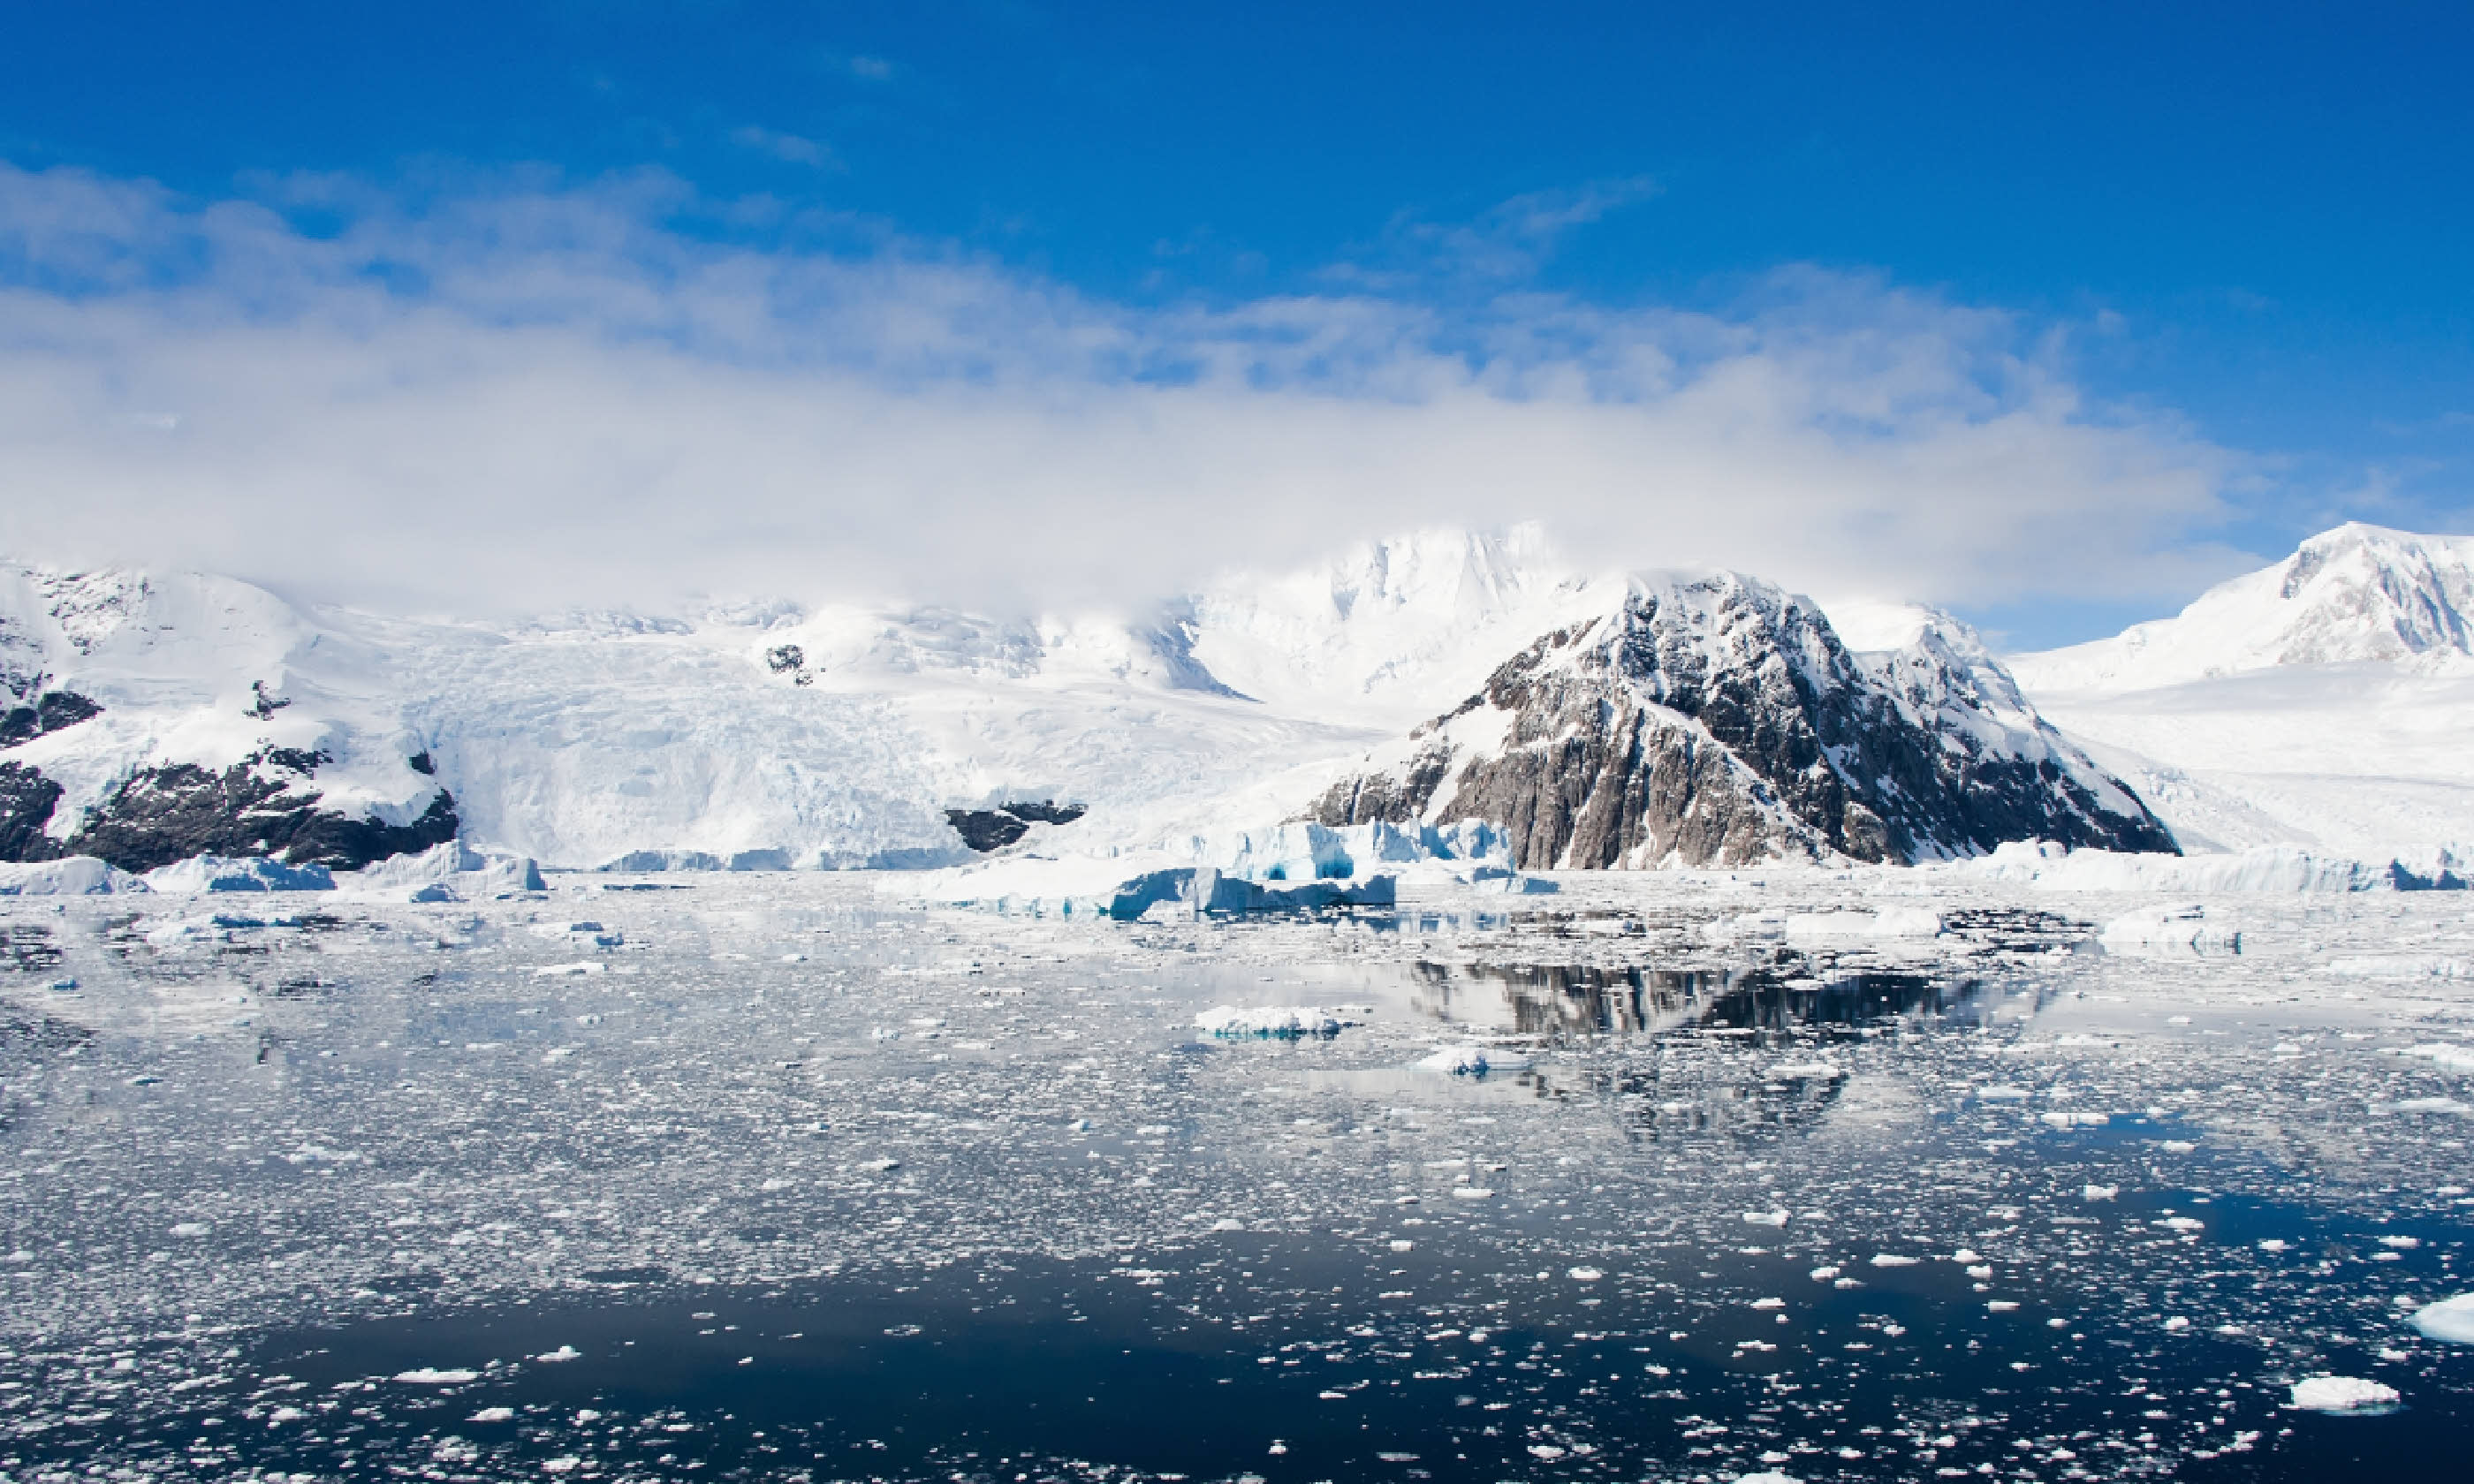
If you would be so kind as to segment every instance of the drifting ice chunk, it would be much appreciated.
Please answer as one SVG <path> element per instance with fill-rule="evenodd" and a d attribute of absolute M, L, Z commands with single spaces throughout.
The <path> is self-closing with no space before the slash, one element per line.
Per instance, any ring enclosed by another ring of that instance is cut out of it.
<path fill-rule="evenodd" d="M 2139 909 L 2108 922 L 2098 937 L 2107 952 L 2128 956 L 2152 956 L 2158 953 L 2186 951 L 2198 954 L 2241 953 L 2241 935 L 2208 922 L 2208 911 L 2202 904 L 2168 904 Z"/>
<path fill-rule="evenodd" d="M 386 894 L 406 893 L 410 900 L 426 902 L 496 898 L 522 892 L 544 892 L 546 885 L 535 861 L 529 857 L 470 849 L 462 841 L 449 841 L 418 854 L 397 856 L 336 876 L 338 888 Z"/>
<path fill-rule="evenodd" d="M 1774 1081 L 1802 1080 L 1837 1080 L 1845 1075 L 1842 1069 L 1828 1062 L 1813 1061 L 1799 1063 L 1783 1063 L 1770 1067 L 1766 1074 L 1767 1079 Z"/>
<path fill-rule="evenodd" d="M 1242 1008 L 1223 1005 L 1197 1015 L 1194 1025 L 1210 1036 L 1225 1038 L 1256 1037 L 1277 1039 L 1336 1036 L 1345 1027 L 1364 1022 L 1342 1011 L 1308 1006 Z"/>
<path fill-rule="evenodd" d="M 145 893 L 149 888 L 144 880 L 92 856 L 73 856 L 59 860 L 29 864 L 0 863 L 0 896 L 70 896 Z"/>
<path fill-rule="evenodd" d="M 1396 880 L 1391 875 L 1371 875 L 1361 881 L 1311 880 L 1293 886 L 1266 886 L 1205 866 L 1154 871 L 1123 882 L 1103 901 L 1102 912 L 1119 921 L 1154 920 L 1163 915 L 1200 916 L 1209 914 L 1309 909 L 1340 905 L 1394 905 Z"/>
<path fill-rule="evenodd" d="M 1517 1051 L 1470 1045 L 1443 1047 L 1415 1064 L 1420 1068 L 1457 1075 L 1485 1076 L 1491 1072 L 1526 1069 L 1532 1065 L 1531 1058 Z"/>
<path fill-rule="evenodd" d="M 318 865 L 294 865 L 264 857 L 234 858 L 202 855 L 150 872 L 143 878 L 149 889 L 160 893 L 314 891 L 334 891 L 336 882 L 327 868 Z"/>
<path fill-rule="evenodd" d="M 1944 924 L 1938 913 L 1920 907 L 1895 907 L 1881 910 L 1876 914 L 1870 932 L 1872 936 L 1880 938 L 1936 938 L 1944 932 Z"/>
<path fill-rule="evenodd" d="M 2291 1404 L 2298 1409 L 2339 1413 L 2391 1406 L 2399 1400 L 2400 1395 L 2395 1389 L 2382 1383 L 2358 1377 L 2318 1376 L 2294 1383 L 2291 1389 Z"/>
<path fill-rule="evenodd" d="M 2446 1068 L 2453 1070 L 2474 1072 L 2474 1046 L 2438 1042 L 2412 1046 L 2405 1054 L 2428 1059 Z"/>
<path fill-rule="evenodd" d="M 1771 908 L 1702 924 L 1699 930 L 1705 940 L 1719 944 L 1766 939 L 1829 940 L 1856 937 L 1884 939 L 1931 939 L 1944 932 L 1941 916 L 1928 908 L 1904 906 L 1876 912 L 1855 911 L 1796 912 Z"/>
<path fill-rule="evenodd" d="M 2462 1344 L 2474 1344 L 2474 1292 L 2426 1304 L 2415 1312 L 2413 1322 L 2417 1329 L 2430 1338 Z"/>

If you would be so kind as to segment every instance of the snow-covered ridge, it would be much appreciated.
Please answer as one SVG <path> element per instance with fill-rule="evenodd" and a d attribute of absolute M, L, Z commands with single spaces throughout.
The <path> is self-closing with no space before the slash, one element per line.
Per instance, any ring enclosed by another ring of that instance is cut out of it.
<path fill-rule="evenodd" d="M 2285 666 L 2375 663 L 2437 674 L 2474 672 L 2474 537 L 2418 535 L 2351 522 L 2309 539 L 2285 561 L 2213 587 L 2174 617 L 2137 625 L 2113 638 L 2011 658 L 2012 670 L 2030 691 L 2129 691 Z"/>
<path fill-rule="evenodd" d="M 1658 663 L 1635 676 L 1642 713 L 1716 741 L 1699 763 L 1750 826 L 1745 850 L 1837 850 L 1867 858 L 1933 857 L 2032 835 L 2088 841 L 2072 819 L 2138 816 L 2137 801 L 2050 731 L 1965 626 L 1931 614 L 1904 649 L 1852 657 L 1810 604 L 1742 577 L 1589 578 L 1558 562 L 1533 529 L 1489 535 L 1436 531 L 1361 547 L 1299 575 L 1234 578 L 1149 612 L 1009 618 L 934 608 L 757 602 L 712 605 L 691 616 L 591 611 L 506 625 L 407 620 L 339 609 L 305 610 L 251 586 L 210 576 L 0 569 L 0 649 L 12 703 L 0 739 L 0 859 L 87 853 L 138 873 L 195 856 L 267 856 L 341 871 L 454 839 L 563 867 L 645 869 L 932 868 L 962 864 L 989 846 L 952 822 L 1038 800 L 1075 806 L 1005 850 L 1110 853 L 1176 847 L 1177 841 L 1299 816 L 1352 755 L 1463 701 L 1547 634 L 1574 634 L 1648 603 Z M 1917 812 L 1918 789 L 2003 799 L 1965 829 Z M 1540 852 L 1515 844 L 1523 865 L 1656 863 L 1631 844 L 1602 859 Z M 1906 775 L 1889 780 L 1882 729 L 1898 731 Z M 1476 805 L 1430 825 L 1498 819 Z M 1490 724 L 1464 706 L 1459 730 Z M 1773 724 L 1802 738 L 1774 748 Z"/>
<path fill-rule="evenodd" d="M 2115 638 L 2012 659 L 2013 671 L 2036 705 L 2167 819 L 2187 850 L 2228 850 L 2283 843 L 2365 859 L 2436 841 L 2474 839 L 2474 751 L 2463 744 L 2474 724 L 2474 538 L 2417 535 L 2350 524 L 2309 539 L 2287 560 L 2215 587 L 2174 618 L 2136 626 Z"/>

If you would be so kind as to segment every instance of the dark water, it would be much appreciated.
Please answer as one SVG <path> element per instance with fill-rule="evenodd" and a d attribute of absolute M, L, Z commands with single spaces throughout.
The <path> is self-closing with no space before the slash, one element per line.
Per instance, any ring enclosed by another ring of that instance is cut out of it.
<path fill-rule="evenodd" d="M 1810 1481 L 1968 1476 L 2308 1480 L 2375 1466 L 2402 1478 L 2453 1478 L 2474 1422 L 2474 1356 L 2427 1362 L 2407 1410 L 2385 1417 L 2331 1418 L 2287 1411 L 2250 1347 L 2197 1334 L 2160 1348 L 2149 1333 L 2086 1315 L 2058 1329 L 2026 1312 L 1991 1314 L 1947 1263 L 1866 1270 L 1861 1289 L 1823 1285 L 1777 1254 L 1644 1251 L 1589 1281 L 1554 1270 L 1507 1271 L 1498 1251 L 1426 1240 L 1405 1255 L 1232 1233 L 1178 1251 L 1083 1262 L 976 1260 L 911 1275 L 868 1274 L 756 1291 L 623 1286 L 520 1305 L 257 1336 L 228 1368 L 255 1401 L 210 1391 L 118 1434 L 118 1451 L 245 1471 L 332 1476 L 1035 1479 L 1142 1475 L 1267 1479 L 1635 1477 L 1723 1479 L 1769 1468 Z M 2228 1237 L 2271 1228 L 2320 1240 L 2282 1210 L 2212 1212 Z M 67 1434 L 11 1462 L 77 1458 L 82 1442 Z M 394 1378 L 425 1369 L 480 1373 L 450 1385 Z M 2217 1452 L 2252 1432 L 2251 1449 Z"/>

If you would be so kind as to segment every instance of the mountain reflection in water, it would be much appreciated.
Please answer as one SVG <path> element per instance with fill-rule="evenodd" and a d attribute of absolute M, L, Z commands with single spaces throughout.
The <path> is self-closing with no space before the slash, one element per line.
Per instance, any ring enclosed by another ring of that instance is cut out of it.
<path fill-rule="evenodd" d="M 1973 977 L 1954 982 L 1926 973 L 1874 969 L 1821 971 L 1801 954 L 1783 953 L 1771 964 L 1751 968 L 1663 969 L 1521 964 L 1413 964 L 1417 1008 L 1440 1019 L 1484 1023 L 1553 1043 L 1589 1036 L 1660 1037 L 1682 1034 L 1862 1032 L 1895 1027 L 1973 1023 L 1982 986 Z"/>

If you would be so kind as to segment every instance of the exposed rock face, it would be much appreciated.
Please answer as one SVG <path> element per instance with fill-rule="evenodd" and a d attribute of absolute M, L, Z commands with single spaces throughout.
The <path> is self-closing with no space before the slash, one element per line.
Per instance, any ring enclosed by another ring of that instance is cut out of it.
<path fill-rule="evenodd" d="M 388 856 L 422 850 L 455 838 L 459 824 L 451 796 L 441 789 L 422 815 L 402 826 L 320 807 L 323 796 L 308 785 L 323 758 L 320 754 L 270 747 L 218 773 L 190 763 L 143 769 L 121 785 L 63 842 L 43 832 L 62 792 L 58 784 L 16 763 L 0 763 L 0 858 L 23 862 L 81 854 L 96 856 L 122 870 L 140 873 L 200 854 L 276 856 L 294 864 L 353 870 Z"/>
<path fill-rule="evenodd" d="M 81 723 L 102 713 L 103 707 L 86 697 L 68 690 L 47 690 L 16 700 L 0 710 L 0 748 L 12 747 Z"/>
<path fill-rule="evenodd" d="M 0 860 L 14 862 L 50 858 L 56 846 L 43 832 L 63 792 L 60 784 L 14 761 L 0 761 Z"/>
<path fill-rule="evenodd" d="M 1905 650 L 1860 659 L 1845 649 L 1817 609 L 1749 577 L 1719 575 L 1636 581 L 1613 610 L 1548 634 L 1496 669 L 1482 691 L 1324 795 L 1310 812 L 1322 825 L 1490 820 L 1505 828 L 1522 869 L 1574 869 L 1744 863 L 1781 856 L 1902 862 L 1980 853 L 2006 840 L 2044 839 L 2120 850 L 2174 850 L 2172 837 L 2137 799 L 2036 717 L 1994 661 L 1954 623 L 1931 631 Z"/>
<path fill-rule="evenodd" d="M 1021 840 L 1032 823 L 1066 825 L 1083 816 L 1083 805 L 1044 801 L 1036 802 L 1007 802 L 989 810 L 946 809 L 946 818 L 969 849 L 985 854 Z"/>

